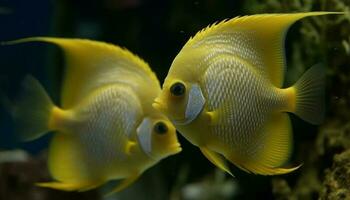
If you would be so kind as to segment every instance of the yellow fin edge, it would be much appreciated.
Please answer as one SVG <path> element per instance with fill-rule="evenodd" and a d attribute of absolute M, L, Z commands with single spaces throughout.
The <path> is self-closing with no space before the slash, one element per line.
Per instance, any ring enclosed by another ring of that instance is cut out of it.
<path fill-rule="evenodd" d="M 74 183 L 56 182 L 43 182 L 37 183 L 34 185 L 41 187 L 49 188 L 54 189 L 66 191 L 77 191 L 81 192 L 85 191 L 90 190 L 99 186 L 103 184 L 105 182 L 103 181 L 96 181 L 94 182 L 90 182 Z"/>
<path fill-rule="evenodd" d="M 204 147 L 201 147 L 200 149 L 204 156 L 212 163 L 220 169 L 231 175 L 233 178 L 234 176 L 227 165 L 227 163 L 221 158 L 219 154 L 208 149 Z"/>

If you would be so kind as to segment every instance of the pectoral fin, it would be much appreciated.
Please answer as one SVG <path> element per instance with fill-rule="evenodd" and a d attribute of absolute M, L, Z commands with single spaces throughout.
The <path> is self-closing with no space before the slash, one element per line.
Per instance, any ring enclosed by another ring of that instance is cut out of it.
<path fill-rule="evenodd" d="M 234 176 L 231 172 L 225 161 L 219 154 L 208 149 L 204 147 L 203 147 L 199 149 L 201 150 L 201 151 L 209 161 L 210 161 L 216 166 L 222 170 L 226 172 L 232 176 L 233 178 Z"/>
<path fill-rule="evenodd" d="M 218 115 L 218 111 L 210 111 L 206 112 L 206 113 L 209 119 L 210 125 L 213 126 L 217 124 L 218 124 L 218 119 L 219 119 Z"/>
<path fill-rule="evenodd" d="M 137 142 L 132 141 L 128 141 L 126 144 L 125 148 L 125 152 L 127 155 L 131 155 L 133 151 L 134 147 L 135 149 L 136 143 Z"/>
<path fill-rule="evenodd" d="M 121 183 L 120 183 L 112 190 L 105 195 L 105 196 L 109 196 L 113 194 L 114 193 L 115 193 L 119 192 L 123 190 L 133 183 L 138 179 L 139 175 L 140 174 L 136 174 L 121 181 Z"/>

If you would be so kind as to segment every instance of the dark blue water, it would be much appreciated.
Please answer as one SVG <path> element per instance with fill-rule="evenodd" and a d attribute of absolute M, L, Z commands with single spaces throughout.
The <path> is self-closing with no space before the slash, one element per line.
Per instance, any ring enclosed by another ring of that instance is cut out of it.
<path fill-rule="evenodd" d="M 34 1 L 18 0 L 0 0 L 0 7 L 4 7 L 8 12 L 0 15 L 0 24 L 1 26 L 0 41 L 7 41 L 25 37 L 45 35 L 50 35 L 52 31 L 53 11 L 53 1 L 43 0 Z M 14 94 L 23 76 L 27 74 L 32 74 L 40 80 L 45 85 L 49 87 L 49 83 L 47 75 L 48 68 L 44 65 L 47 63 L 46 54 L 47 48 L 37 47 L 34 45 L 27 45 L 4 46 L 0 46 L 0 52 L 1 60 L 0 75 L 1 89 L 11 96 Z M 47 138 L 43 138 L 32 143 L 24 144 L 17 141 L 13 130 L 14 126 L 8 114 L 2 108 L 0 112 L 0 148 L 5 149 L 19 147 L 21 147 L 35 153 L 47 145 Z"/>

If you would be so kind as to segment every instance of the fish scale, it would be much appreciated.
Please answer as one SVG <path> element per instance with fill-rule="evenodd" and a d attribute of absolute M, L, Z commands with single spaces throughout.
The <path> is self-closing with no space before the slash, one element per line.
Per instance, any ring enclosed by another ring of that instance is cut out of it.
<path fill-rule="evenodd" d="M 259 56 L 258 57 L 257 51 L 254 47 L 254 41 L 249 36 L 253 34 L 251 31 L 240 30 L 236 30 L 228 33 L 223 33 L 216 35 L 210 36 L 203 40 L 190 47 L 195 49 L 197 48 L 210 47 L 212 50 L 211 55 L 204 58 L 201 67 L 210 60 L 217 55 L 221 55 L 224 53 L 228 53 L 229 55 L 233 55 L 241 58 L 250 62 L 255 66 L 262 66 L 257 69 L 264 73 L 264 68 L 262 68 L 263 62 Z M 236 44 L 238 45 L 232 46 L 226 44 Z"/>
<path fill-rule="evenodd" d="M 215 110 L 220 109 L 223 111 L 220 118 L 221 124 L 212 128 L 212 134 L 216 135 L 219 141 L 223 142 L 241 156 L 249 156 L 257 154 L 259 149 L 263 148 L 261 143 L 253 137 L 261 137 L 263 140 L 264 134 L 257 135 L 262 131 L 258 131 L 266 120 L 266 116 L 268 115 L 268 110 L 271 110 L 274 103 L 270 103 L 278 100 L 272 97 L 275 96 L 274 92 L 267 87 L 263 87 L 264 81 L 262 78 L 256 77 L 256 73 L 251 71 L 252 67 L 244 65 L 238 61 L 227 59 L 221 59 L 220 63 L 213 63 L 207 70 L 205 77 L 204 83 L 208 97 L 208 110 Z M 262 94 L 268 94 L 264 96 L 273 96 L 269 99 L 275 99 L 272 101 L 265 101 L 259 97 L 264 95 Z M 225 104 L 225 102 L 232 102 L 229 104 Z"/>
<path fill-rule="evenodd" d="M 100 89 L 91 96 L 87 104 L 82 111 L 78 111 L 78 115 L 82 115 L 82 117 L 85 121 L 81 123 L 88 126 L 81 126 L 75 131 L 78 135 L 87 159 L 86 160 L 91 170 L 96 172 L 99 171 L 104 172 L 106 166 L 110 167 L 109 163 L 118 162 L 125 160 L 125 156 L 124 148 L 129 137 L 136 128 L 137 123 L 140 119 L 142 114 L 142 109 L 135 94 L 128 89 L 128 87 L 117 85 L 112 85 Z"/>

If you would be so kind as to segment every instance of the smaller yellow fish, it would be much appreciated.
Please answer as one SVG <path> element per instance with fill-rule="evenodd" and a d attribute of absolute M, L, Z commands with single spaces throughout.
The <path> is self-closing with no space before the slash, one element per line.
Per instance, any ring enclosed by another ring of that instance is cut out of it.
<path fill-rule="evenodd" d="M 23 140 L 33 140 L 51 131 L 56 131 L 50 146 L 48 161 L 49 169 L 55 181 L 46 183 L 38 183 L 39 186 L 71 191 L 85 191 L 99 186 L 112 179 L 125 179 L 110 193 L 120 191 L 132 183 L 147 169 L 165 157 L 175 154 L 182 150 L 177 140 L 175 128 L 165 116 L 151 106 L 153 100 L 161 91 L 159 83 L 155 75 L 144 61 L 126 50 L 114 45 L 90 40 L 38 37 L 17 40 L 6 44 L 37 41 L 53 43 L 63 48 L 66 60 L 66 71 L 64 79 L 62 92 L 61 107 L 54 105 L 44 89 L 37 80 L 29 76 L 24 81 L 22 94 L 14 104 L 12 112 Z"/>
<path fill-rule="evenodd" d="M 293 113 L 312 124 L 317 124 L 322 121 L 324 113 L 324 68 L 316 66 L 307 71 L 294 86 L 282 89 L 285 70 L 284 40 L 286 32 L 290 25 L 302 18 L 309 16 L 336 14 L 331 12 L 310 12 L 308 13 L 280 14 L 262 14 L 240 17 L 224 21 L 206 28 L 198 33 L 186 43 L 174 60 L 164 83 L 161 95 L 155 99 L 154 107 L 163 112 L 169 117 L 183 136 L 200 148 L 203 154 L 213 163 L 221 169 L 232 175 L 221 155 L 243 170 L 257 174 L 269 175 L 289 173 L 299 167 L 286 168 L 280 167 L 288 160 L 292 147 L 292 134 L 290 122 L 287 112 Z"/>

